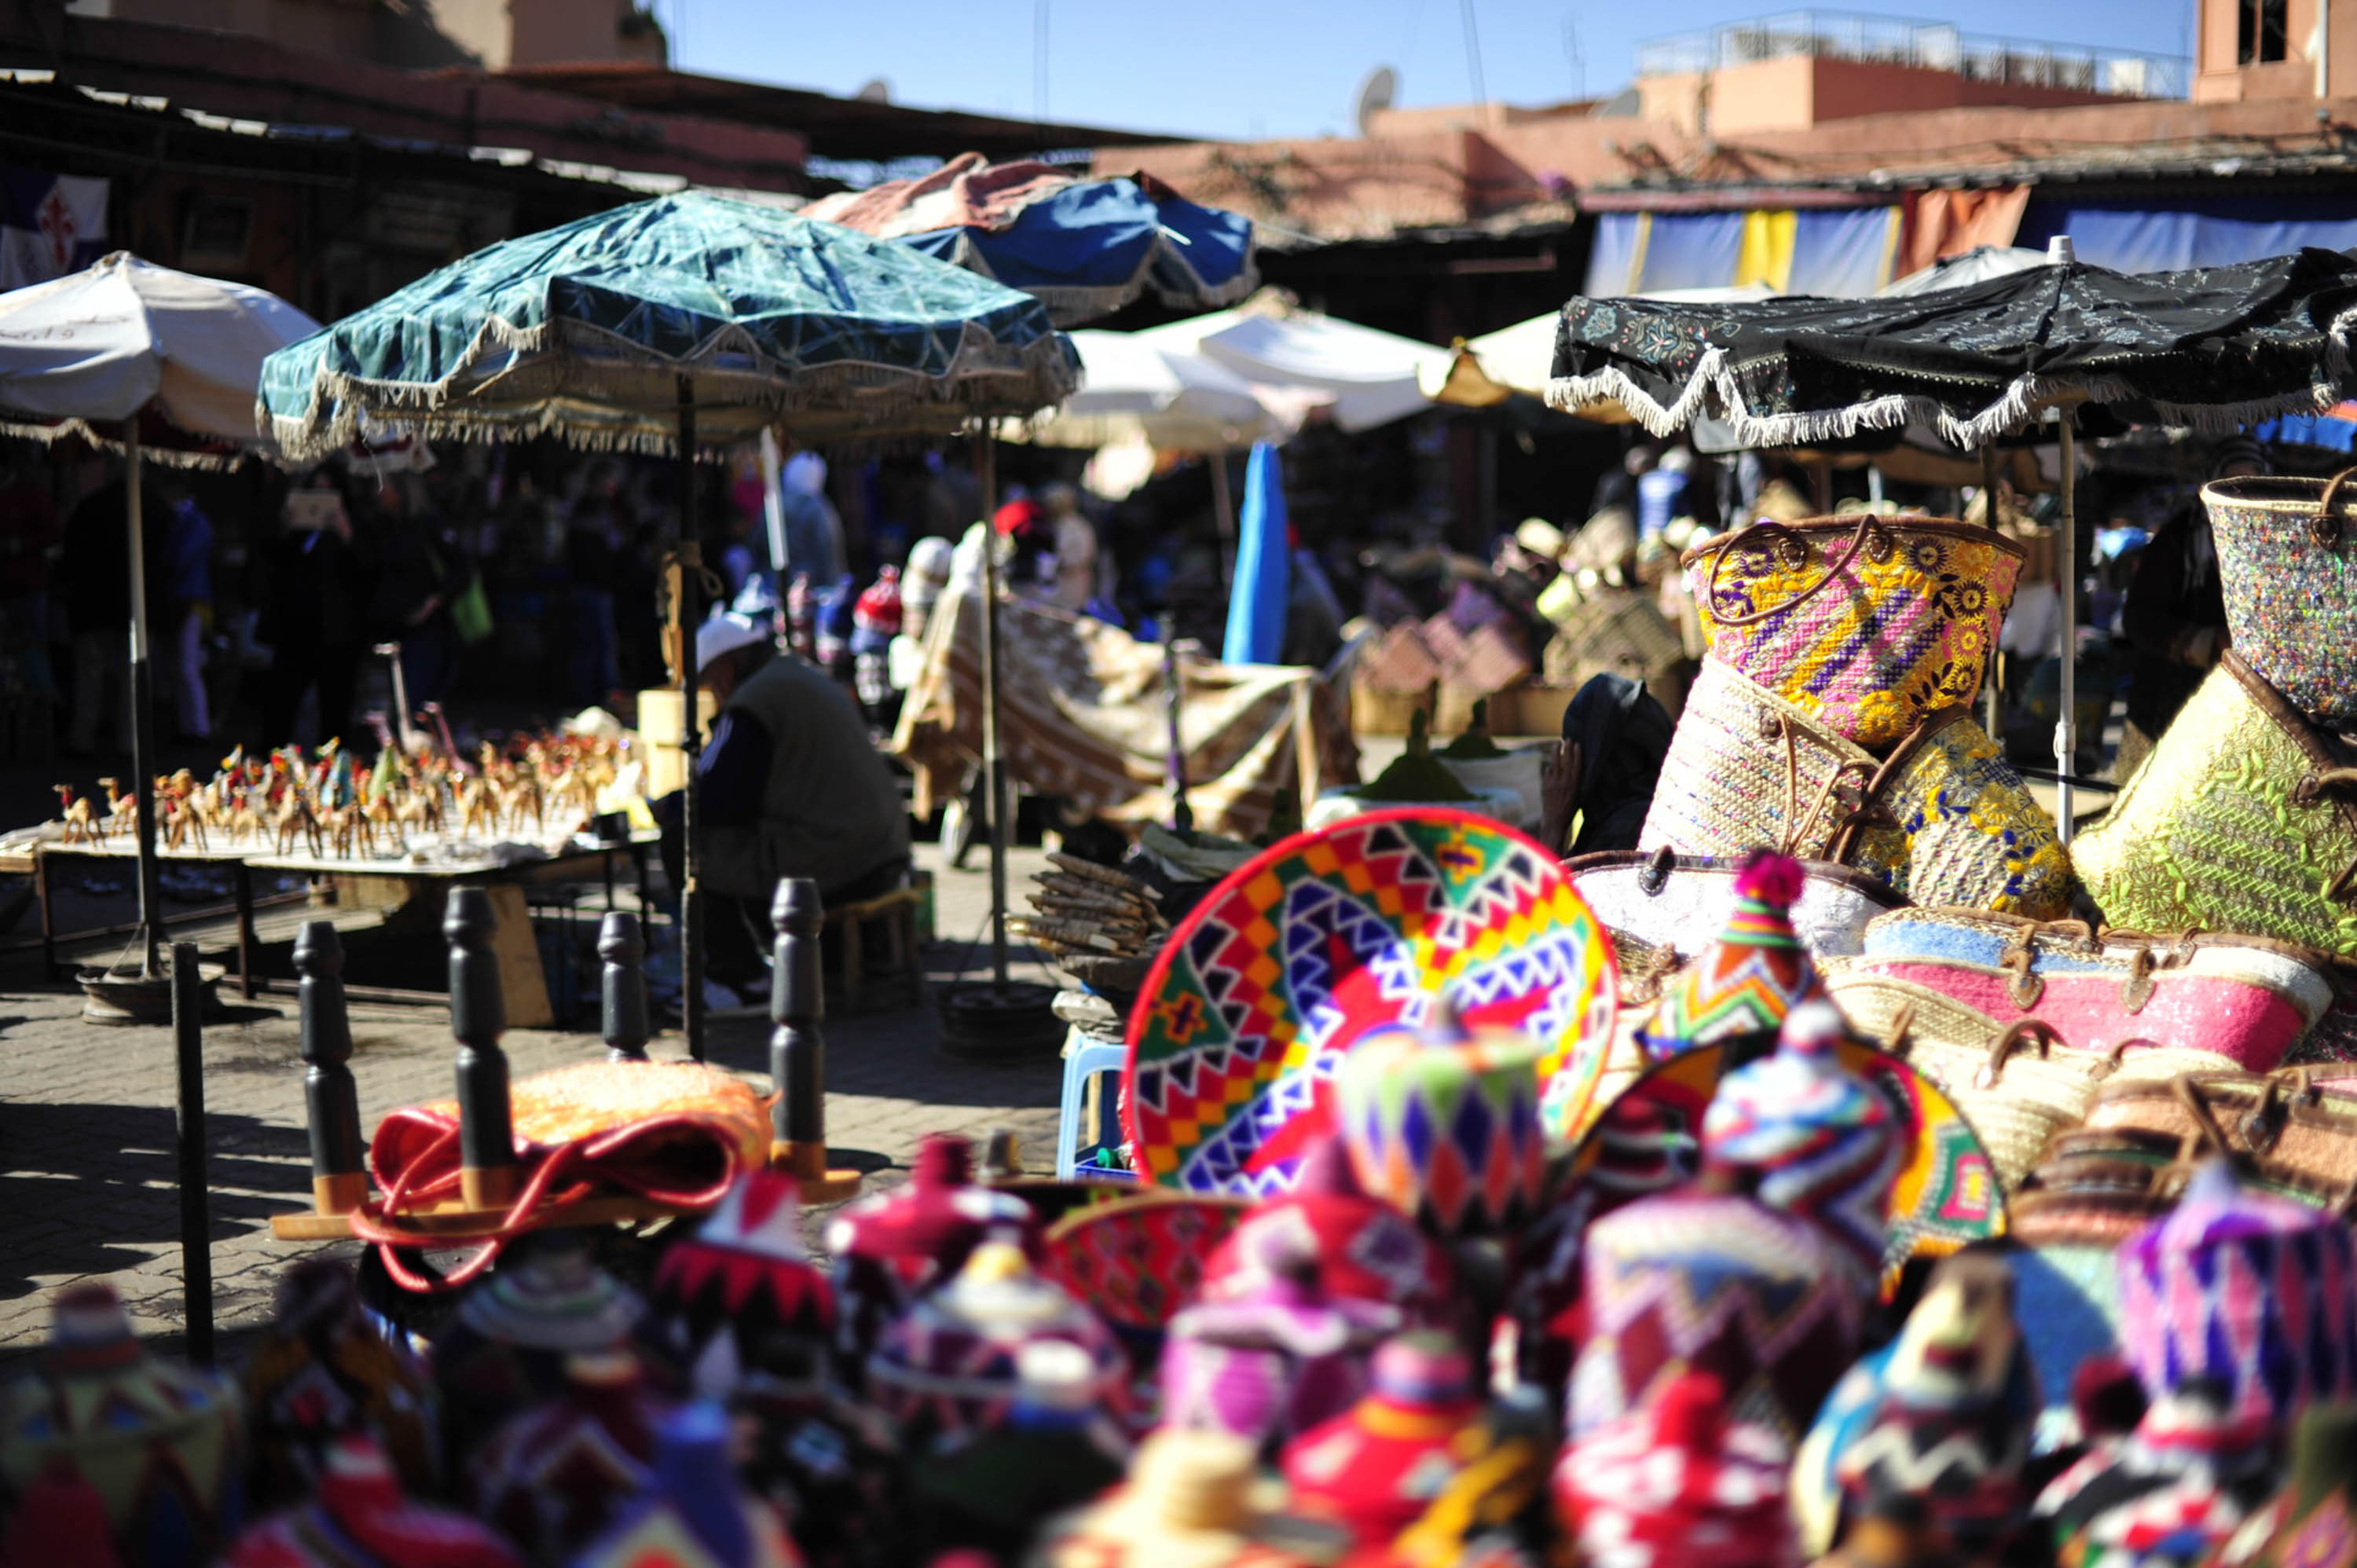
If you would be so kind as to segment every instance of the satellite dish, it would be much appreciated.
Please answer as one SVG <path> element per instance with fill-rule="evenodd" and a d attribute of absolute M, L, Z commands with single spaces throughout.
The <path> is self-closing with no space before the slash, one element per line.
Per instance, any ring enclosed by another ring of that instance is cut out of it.
<path fill-rule="evenodd" d="M 1360 135 L 1366 136 L 1372 134 L 1371 125 L 1375 116 L 1391 108 L 1394 102 L 1398 86 L 1398 77 L 1394 69 L 1382 65 L 1371 72 L 1362 83 L 1357 96 L 1353 122 Z"/>
<path fill-rule="evenodd" d="M 868 81 L 858 89 L 854 97 L 858 101 L 874 103 L 888 103 L 891 100 L 891 84 L 887 78 L 877 77 Z"/>

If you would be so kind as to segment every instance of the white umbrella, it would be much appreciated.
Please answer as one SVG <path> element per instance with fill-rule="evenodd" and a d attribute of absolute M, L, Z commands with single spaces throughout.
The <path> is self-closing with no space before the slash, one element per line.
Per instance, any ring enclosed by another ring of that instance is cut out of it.
<path fill-rule="evenodd" d="M 1984 245 L 1936 261 L 1930 266 L 1895 280 L 1878 292 L 1882 296 L 1903 296 L 1968 285 L 2048 263 L 2047 252 L 2027 248 Z"/>
<path fill-rule="evenodd" d="M 152 415 L 210 449 L 158 449 L 159 460 L 184 466 L 228 466 L 253 451 L 274 450 L 256 428 L 255 400 L 262 362 L 268 354 L 320 329 L 309 317 L 265 291 L 162 268 L 119 251 L 74 274 L 0 295 L 0 429 L 48 441 L 72 432 L 124 454 L 127 468 L 126 500 L 131 597 L 130 640 L 143 980 L 158 972 L 154 803 L 152 798 L 152 688 L 143 551 L 141 415 Z"/>
<path fill-rule="evenodd" d="M 1219 311 L 1134 334 L 1157 347 L 1170 346 L 1212 360 L 1256 386 L 1306 390 L 1329 396 L 1334 424 L 1350 433 L 1368 429 L 1421 412 L 1432 405 L 1419 381 L 1424 376 L 1446 377 L 1451 350 L 1307 310 L 1271 315 L 1253 308 Z"/>
<path fill-rule="evenodd" d="M 1049 446 L 1087 448 L 1141 439 L 1157 448 L 1212 453 L 1245 447 L 1263 441 L 1283 442 L 1296 433 L 1309 409 L 1332 400 L 1322 392 L 1254 383 L 1213 360 L 1135 333 L 1082 329 L 1067 334 L 1082 357 L 1082 385 L 1054 411 L 1017 429 L 1020 437 Z"/>

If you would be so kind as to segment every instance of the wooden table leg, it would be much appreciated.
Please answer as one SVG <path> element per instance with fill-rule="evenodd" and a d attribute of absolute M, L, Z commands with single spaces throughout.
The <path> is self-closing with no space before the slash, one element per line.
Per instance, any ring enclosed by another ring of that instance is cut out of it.
<path fill-rule="evenodd" d="M 49 855 L 36 849 L 34 855 L 34 878 L 39 914 L 44 981 L 54 979 L 56 974 L 55 931 L 52 908 Z"/>
<path fill-rule="evenodd" d="M 253 877 L 251 867 L 242 860 L 233 863 L 233 885 L 236 907 L 237 945 L 241 993 L 243 998 L 250 1000 L 256 996 L 255 948 Z"/>

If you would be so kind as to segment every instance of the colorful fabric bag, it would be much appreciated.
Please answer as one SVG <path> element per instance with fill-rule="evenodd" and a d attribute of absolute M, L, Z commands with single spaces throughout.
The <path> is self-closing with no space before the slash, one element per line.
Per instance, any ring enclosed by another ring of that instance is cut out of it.
<path fill-rule="evenodd" d="M 2081 921 L 2038 922 L 2005 914 L 1960 908 L 1914 908 L 1879 917 L 1866 929 L 1861 955 L 1846 973 L 1906 982 L 1944 993 L 1988 1016 L 1999 1029 L 2034 1017 L 2076 1050 L 2134 1057 L 2157 1047 L 2222 1056 L 2233 1066 L 2262 1073 L 2276 1067 L 2332 1003 L 2334 991 L 2322 953 L 2258 938 L 2188 933 L 2170 940 L 2119 929 L 2098 934 Z"/>
<path fill-rule="evenodd" d="M 2072 855 L 2090 895 L 2114 923 L 2158 931 L 2194 929 L 2246 932 L 2322 950 L 2342 964 L 2357 964 L 2357 752 L 2307 722 L 2287 698 L 2230 649 L 2139 767 L 2102 822 L 2078 838 Z"/>
<path fill-rule="evenodd" d="M 1734 884 L 1741 864 L 1739 857 L 1677 854 L 1661 849 L 1601 853 L 1577 857 L 1565 863 L 1577 890 L 1618 940 L 1631 939 L 1660 953 L 1690 956 L 1724 927 L 1736 898 Z M 1860 952 L 1867 922 L 1905 902 L 1881 881 L 1854 869 L 1822 861 L 1803 861 L 1803 888 L 1789 912 L 1795 933 L 1811 952 L 1820 957 Z M 1629 970 L 1623 966 L 1623 1001 L 1628 1001 Z"/>
<path fill-rule="evenodd" d="M 1714 657 L 1705 660 L 1664 763 L 1638 848 L 1698 855 L 1736 855 L 1763 844 L 1801 859 L 1833 861 L 1858 869 L 1916 903 L 1999 909 L 2044 919 L 2066 914 L 2074 887 L 2071 862 L 2049 817 L 1985 731 L 1960 707 L 1935 712 L 1882 758 L 1824 728 L 1800 708 Z"/>
<path fill-rule="evenodd" d="M 2330 724 L 2357 719 L 2357 517 L 2351 514 L 2357 492 L 2346 489 L 2357 468 L 2348 468 L 2329 479 L 2267 476 L 2232 478 L 2211 483 L 2201 492 L 2212 526 L 2233 650 L 2305 714 Z"/>
<path fill-rule="evenodd" d="M 1684 557 L 1688 585 L 1714 654 L 1787 699 L 1836 735 L 1870 748 L 1894 745 L 1941 708 L 1968 706 L 1976 695 L 2026 553 L 2022 544 L 1980 525 L 1925 517 L 1867 516 L 1757 523 L 1699 545 Z"/>

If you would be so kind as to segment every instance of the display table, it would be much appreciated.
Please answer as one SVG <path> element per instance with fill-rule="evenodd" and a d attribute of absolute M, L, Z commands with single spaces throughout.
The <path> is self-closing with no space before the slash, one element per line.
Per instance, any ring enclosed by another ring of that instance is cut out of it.
<path fill-rule="evenodd" d="M 609 846 L 570 849 L 541 858 L 503 865 L 490 860 L 413 864 L 407 860 L 271 854 L 261 850 L 158 849 L 165 864 L 227 867 L 231 875 L 235 971 L 241 996 L 250 998 L 268 991 L 294 992 L 295 981 L 261 976 L 256 969 L 257 919 L 254 872 L 306 875 L 313 884 L 307 896 L 259 901 L 273 906 L 296 902 L 306 918 L 327 911 L 351 913 L 351 926 L 382 926 L 401 920 L 405 911 L 438 921 L 450 887 L 475 884 L 490 887 L 496 923 L 491 940 L 514 1027 L 546 1027 L 557 1020 L 533 929 L 528 887 L 602 878 L 608 908 L 614 908 L 617 856 L 630 861 L 639 887 L 646 886 L 646 854 L 657 836 L 649 832 Z M 45 977 L 58 974 L 60 945 L 131 932 L 136 927 L 108 927 L 70 932 L 58 930 L 51 864 L 71 858 L 135 863 L 135 851 L 126 839 L 96 843 L 45 841 L 0 851 L 0 873 L 30 876 L 38 908 Z M 442 993 L 354 987 L 350 993 L 362 1001 L 443 1001 Z M 221 910 L 198 910 L 178 918 L 183 926 L 221 919 Z"/>

